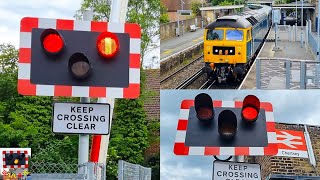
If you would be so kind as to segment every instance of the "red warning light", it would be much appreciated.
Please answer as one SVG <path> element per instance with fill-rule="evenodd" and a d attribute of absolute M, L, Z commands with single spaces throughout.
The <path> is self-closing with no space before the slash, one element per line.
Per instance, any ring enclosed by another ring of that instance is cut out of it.
<path fill-rule="evenodd" d="M 45 51 L 51 54 L 56 54 L 60 52 L 63 48 L 64 46 L 64 41 L 60 34 L 55 30 L 53 29 L 47 29 L 42 33 L 41 38 L 41 42 L 43 47 Z"/>
<path fill-rule="evenodd" d="M 115 56 L 119 49 L 119 42 L 117 37 L 114 33 L 108 32 L 104 32 L 100 34 L 97 39 L 97 48 L 100 55 L 106 58 L 111 58 Z"/>
<path fill-rule="evenodd" d="M 258 117 L 260 109 L 260 101 L 256 96 L 252 95 L 247 95 L 249 96 L 246 96 L 243 102 L 243 106 L 241 114 L 243 119 L 246 121 L 250 122 L 254 122 Z"/>

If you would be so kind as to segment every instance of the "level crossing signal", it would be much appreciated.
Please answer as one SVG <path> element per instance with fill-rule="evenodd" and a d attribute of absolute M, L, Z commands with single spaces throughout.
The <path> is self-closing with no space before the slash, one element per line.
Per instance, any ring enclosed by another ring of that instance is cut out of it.
<path fill-rule="evenodd" d="M 48 96 L 90 97 L 131 98 L 137 98 L 140 93 L 140 53 L 141 31 L 139 24 L 121 23 L 114 23 L 90 21 L 84 21 L 57 19 L 34 18 L 26 17 L 21 20 L 20 35 L 19 66 L 18 79 L 18 92 L 23 95 Z"/>
<path fill-rule="evenodd" d="M 3 151 L 3 168 L 28 168 L 28 158 L 27 151 Z"/>
<path fill-rule="evenodd" d="M 174 149 L 175 154 L 180 155 L 275 155 L 278 151 L 272 105 L 267 102 L 261 102 L 255 95 L 249 95 L 245 97 L 243 101 L 227 101 L 213 100 L 207 93 L 200 93 L 192 100 L 186 100 L 182 101 L 181 106 Z"/>

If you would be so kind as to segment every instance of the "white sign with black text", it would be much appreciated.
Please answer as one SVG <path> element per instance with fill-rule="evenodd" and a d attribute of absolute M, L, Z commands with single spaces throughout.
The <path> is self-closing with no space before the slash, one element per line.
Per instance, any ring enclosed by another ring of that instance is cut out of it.
<path fill-rule="evenodd" d="M 213 180 L 261 180 L 261 168 L 259 164 L 238 163 L 231 162 L 216 161 L 214 162 L 213 173 Z"/>
<path fill-rule="evenodd" d="M 52 129 L 54 133 L 59 133 L 82 134 L 98 134 L 105 135 L 109 134 L 110 122 L 110 104 L 79 103 L 54 103 L 53 108 L 53 120 Z"/>

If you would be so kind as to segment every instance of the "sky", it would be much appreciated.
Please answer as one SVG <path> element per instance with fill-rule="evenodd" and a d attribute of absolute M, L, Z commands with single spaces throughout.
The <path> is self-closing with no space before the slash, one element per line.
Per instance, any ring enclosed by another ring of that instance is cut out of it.
<path fill-rule="evenodd" d="M 275 121 L 278 122 L 293 124 L 304 124 L 320 126 L 320 100 L 320 92 L 311 90 L 307 93 L 303 90 L 240 90 L 212 90 L 208 91 L 194 90 L 161 90 L 160 113 L 160 162 L 161 179 L 169 180 L 211 180 L 212 178 L 213 164 L 214 158 L 209 156 L 178 156 L 174 155 L 173 150 L 181 101 L 185 99 L 194 99 L 194 97 L 200 93 L 204 92 L 210 95 L 213 100 L 222 100 L 229 101 L 238 100 L 242 101 L 245 96 L 251 94 L 255 95 L 259 98 L 261 102 L 269 102 L 273 105 Z"/>
<path fill-rule="evenodd" d="M 24 17 L 35 17 L 48 18 L 71 19 L 75 19 L 74 16 L 76 12 L 80 8 L 82 0 L 53 0 L 49 1 L 43 0 L 0 0 L 0 43 L 12 43 L 17 49 L 19 46 L 19 42 L 20 20 Z M 144 66 L 150 68 L 159 68 L 160 56 L 160 48 L 158 48 L 145 55 L 145 61 Z M 157 44 L 160 46 L 160 40 Z M 157 41 L 158 37 L 153 40 Z"/>

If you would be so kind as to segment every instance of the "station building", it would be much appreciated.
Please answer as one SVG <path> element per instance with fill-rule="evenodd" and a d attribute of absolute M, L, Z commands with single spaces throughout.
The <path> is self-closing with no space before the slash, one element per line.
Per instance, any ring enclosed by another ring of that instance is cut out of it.
<path fill-rule="evenodd" d="M 311 180 L 315 179 L 320 180 L 320 127 L 312 126 L 308 126 L 308 130 L 313 150 L 316 161 L 316 167 L 314 168 L 310 163 L 308 158 L 297 158 L 274 156 L 250 156 L 246 157 L 246 161 L 252 163 L 259 163 L 261 166 L 261 175 L 263 180 L 294 180 L 298 179 L 301 180 Z M 304 125 L 294 124 L 290 124 L 276 123 L 276 129 L 287 130 L 304 131 Z"/>

